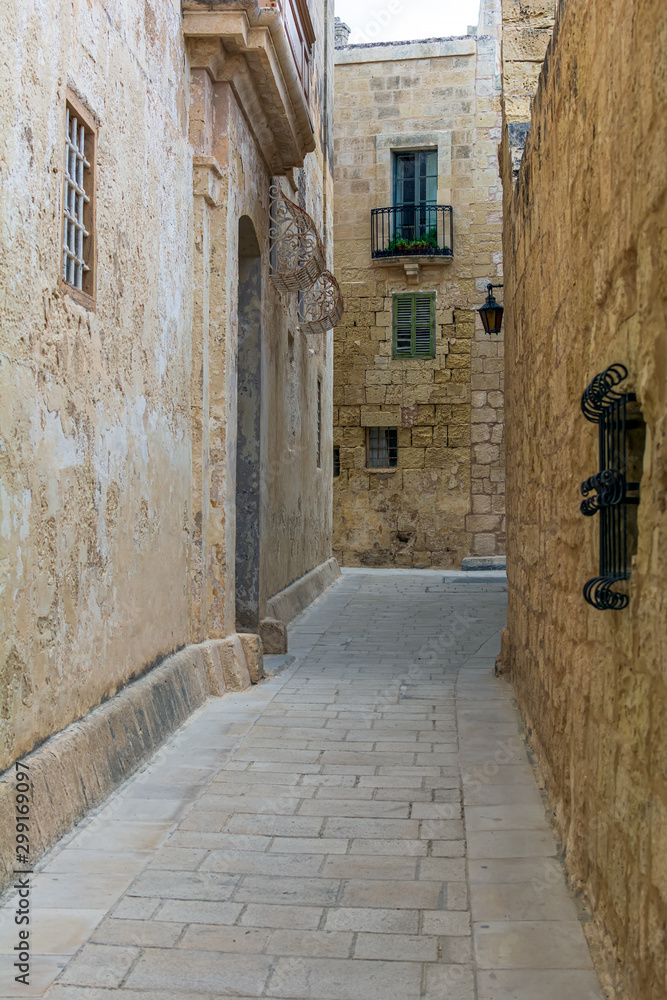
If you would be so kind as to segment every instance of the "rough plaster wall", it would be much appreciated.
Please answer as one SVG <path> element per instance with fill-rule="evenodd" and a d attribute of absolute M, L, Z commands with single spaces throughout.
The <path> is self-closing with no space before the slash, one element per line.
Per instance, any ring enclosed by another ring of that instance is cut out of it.
<path fill-rule="evenodd" d="M 178 5 L 170 0 L 122 0 L 74 2 L 6 0 L 0 11 L 5 54 L 0 69 L 0 184 L 2 321 L 0 325 L 0 412 L 2 635 L 0 678 L 0 767 L 82 714 L 159 656 L 188 641 L 187 559 L 190 456 L 188 425 L 190 159 L 184 137 L 186 118 L 184 65 Z M 97 203 L 98 276 L 96 312 L 88 312 L 58 291 L 64 146 L 65 87 L 69 82 L 99 121 Z"/>
<path fill-rule="evenodd" d="M 345 565 L 460 566 L 462 558 L 471 554 L 495 554 L 504 552 L 504 473 L 502 447 L 502 342 L 489 342 L 473 309 L 483 301 L 486 283 L 502 273 L 501 234 L 501 194 L 496 152 L 500 134 L 498 45 L 492 37 L 445 40 L 446 54 L 437 55 L 417 43 L 403 47 L 351 47 L 339 51 L 336 69 L 336 227 L 335 238 L 336 272 L 346 297 L 347 312 L 335 333 L 334 443 L 341 448 L 341 475 L 334 482 L 334 552 Z M 439 146 L 439 202 L 454 206 L 454 261 L 420 269 L 419 286 L 409 283 L 402 267 L 377 266 L 371 262 L 370 209 L 391 204 L 389 147 L 419 134 L 437 138 Z M 392 292 L 437 291 L 436 358 L 424 361 L 392 359 Z M 398 469 L 394 472 L 368 474 L 365 468 L 365 425 L 398 427 Z M 482 14 L 499 29 L 499 0 L 483 0 Z M 364 53 L 365 62 L 345 62 L 346 53 Z"/>
<path fill-rule="evenodd" d="M 667 49 L 667 9 L 662 1 L 587 0 L 561 5 L 533 108 L 531 129 L 516 189 L 508 144 L 503 155 L 506 224 L 504 236 L 507 358 L 509 661 L 519 701 L 541 761 L 573 880 L 587 892 L 613 968 L 614 995 L 629 1000 L 662 1000 L 667 994 L 665 928 L 667 924 L 667 765 L 665 731 L 667 712 Z M 598 525 L 580 514 L 580 483 L 598 469 L 597 429 L 580 414 L 581 392 L 595 374 L 617 360 L 628 366 L 630 388 L 636 390 L 648 430 L 638 518 L 640 547 L 632 565 L 630 608 L 619 612 L 598 612 L 583 602 L 582 585 L 598 573 Z"/>

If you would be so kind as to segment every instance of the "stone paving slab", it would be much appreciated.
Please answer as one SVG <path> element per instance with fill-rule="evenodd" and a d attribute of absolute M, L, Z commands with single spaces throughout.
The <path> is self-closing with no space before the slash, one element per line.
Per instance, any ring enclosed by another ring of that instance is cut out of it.
<path fill-rule="evenodd" d="M 34 880 L 31 987 L 12 984 L 13 900 L 9 895 L 0 904 L 0 998 L 46 996 L 53 1000 L 180 1000 L 184 998 L 252 1000 L 562 1000 L 603 1000 L 573 899 L 567 889 L 544 802 L 523 742 L 510 686 L 492 674 L 505 614 L 504 577 L 449 573 L 351 570 L 289 629 L 291 661 L 255 689 L 208 702 L 138 774 L 45 857 Z"/>

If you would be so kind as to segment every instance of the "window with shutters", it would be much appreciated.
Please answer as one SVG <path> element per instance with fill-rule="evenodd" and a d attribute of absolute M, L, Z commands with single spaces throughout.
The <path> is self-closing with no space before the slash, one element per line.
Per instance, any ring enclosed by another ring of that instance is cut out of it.
<path fill-rule="evenodd" d="M 435 293 L 424 294 L 415 293 L 394 295 L 393 336 L 393 358 L 433 358 L 435 354 Z"/>
<path fill-rule="evenodd" d="M 94 308 L 95 288 L 95 189 L 96 128 L 94 120 L 72 93 L 68 91 L 65 112 L 65 162 L 63 192 L 61 265 L 61 288 L 69 293 L 81 304 L 89 308 Z"/>
<path fill-rule="evenodd" d="M 397 435 L 397 428 L 366 427 L 366 468 L 396 468 L 398 452 Z"/>

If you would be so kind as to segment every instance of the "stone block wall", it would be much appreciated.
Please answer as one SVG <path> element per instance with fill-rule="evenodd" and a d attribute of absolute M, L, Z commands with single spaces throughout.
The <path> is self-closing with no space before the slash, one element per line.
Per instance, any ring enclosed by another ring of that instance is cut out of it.
<path fill-rule="evenodd" d="M 348 46 L 336 50 L 335 194 L 335 269 L 346 299 L 346 314 L 334 333 L 334 446 L 340 449 L 340 476 L 334 480 L 334 552 L 343 565 L 459 567 L 464 556 L 504 553 L 503 342 L 484 334 L 475 308 L 483 303 L 487 281 L 502 281 L 501 191 L 497 160 L 500 125 L 499 1 L 486 0 L 482 6 L 487 35 L 396 44 Z M 391 206 L 391 153 L 397 149 L 438 149 L 438 204 L 453 205 L 454 260 L 422 262 L 417 269 L 407 262 L 371 260 L 371 209 Z M 392 358 L 392 295 L 403 292 L 436 292 L 435 358 L 426 360 Z M 396 427 L 398 446 L 397 469 L 366 469 L 366 427 Z"/>
<path fill-rule="evenodd" d="M 534 99 L 526 149 L 515 180 L 511 143 L 513 89 L 507 95 L 503 150 L 507 431 L 509 638 L 506 657 L 530 739 L 539 757 L 573 883 L 585 892 L 593 911 L 592 935 L 602 942 L 609 996 L 625 1000 L 659 1000 L 666 996 L 667 848 L 667 332 L 667 8 L 661 0 L 630 4 L 620 0 L 561 3 Z M 602 612 L 584 602 L 583 584 L 599 572 L 598 522 L 580 514 L 580 483 L 599 469 L 597 427 L 582 417 L 580 395 L 593 376 L 616 361 L 628 368 L 627 386 L 637 394 L 647 432 L 638 513 L 638 546 L 631 560 L 628 609 Z M 504 2 L 504 11 L 516 15 L 518 4 Z"/>

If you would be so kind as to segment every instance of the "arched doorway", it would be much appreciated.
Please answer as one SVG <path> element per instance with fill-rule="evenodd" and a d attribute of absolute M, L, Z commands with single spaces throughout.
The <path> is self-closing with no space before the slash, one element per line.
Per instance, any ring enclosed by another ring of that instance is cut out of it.
<path fill-rule="evenodd" d="M 246 215 L 239 221 L 238 348 L 236 489 L 236 541 L 235 564 L 236 588 L 236 626 L 238 631 L 257 632 L 259 628 L 261 487 L 260 461 L 261 383 L 261 261 L 260 250 L 252 221 Z"/>

